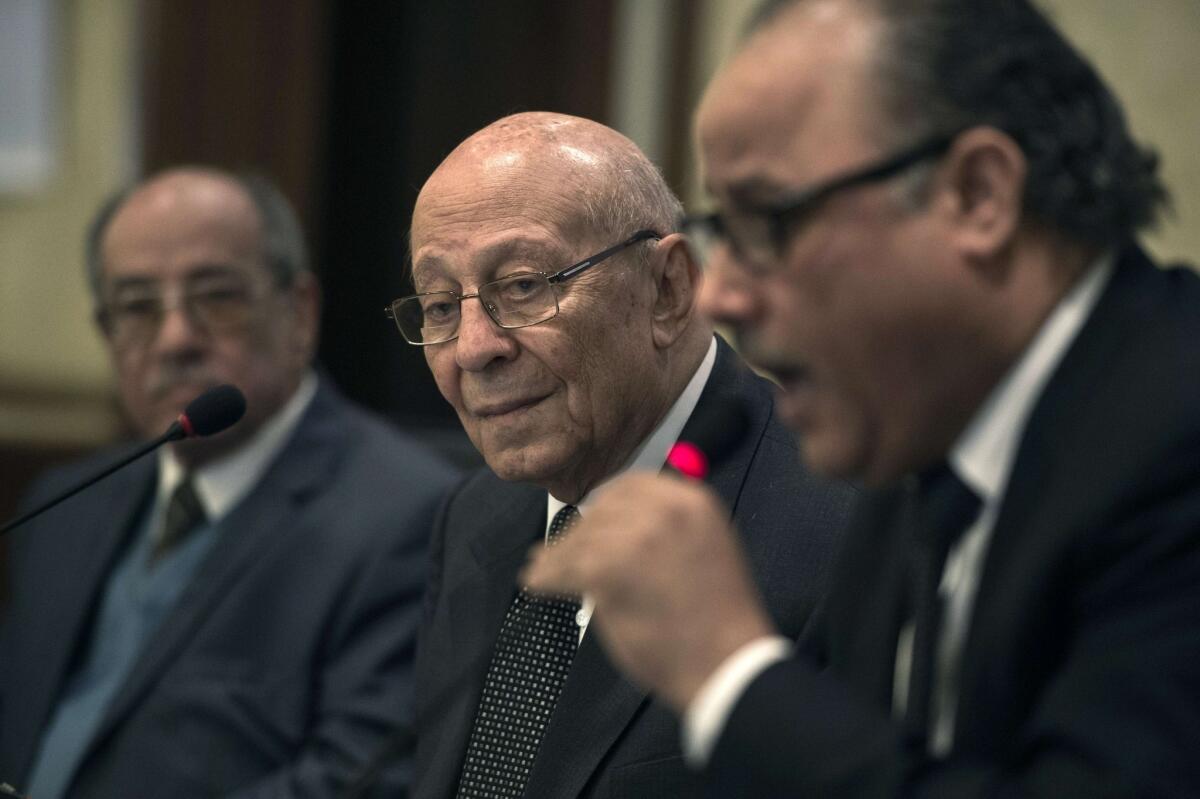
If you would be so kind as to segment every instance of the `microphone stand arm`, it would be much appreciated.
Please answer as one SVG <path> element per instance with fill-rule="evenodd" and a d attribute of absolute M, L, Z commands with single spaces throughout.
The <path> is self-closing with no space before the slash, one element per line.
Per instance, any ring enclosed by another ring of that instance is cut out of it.
<path fill-rule="evenodd" d="M 103 471 L 91 477 L 62 494 L 52 498 L 0 527 L 0 536 L 65 500 L 149 452 L 170 441 L 179 440 L 188 436 L 178 420 L 162 435 L 141 446 Z"/>

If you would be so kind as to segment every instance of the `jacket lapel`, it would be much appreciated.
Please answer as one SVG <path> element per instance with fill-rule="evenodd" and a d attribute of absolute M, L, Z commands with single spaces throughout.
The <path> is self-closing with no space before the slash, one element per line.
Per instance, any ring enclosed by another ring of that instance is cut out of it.
<path fill-rule="evenodd" d="M 21 629 L 32 631 L 30 636 L 17 644 L 22 655 L 14 660 L 12 685 L 28 688 L 8 695 L 4 718 L 6 744 L 24 749 L 12 759 L 21 764 L 20 773 L 28 770 L 39 739 L 28 731 L 44 729 L 78 649 L 86 643 L 92 613 L 110 567 L 138 522 L 155 484 L 156 461 L 146 457 L 108 478 L 106 486 L 67 501 L 30 534 L 37 535 L 54 527 L 64 530 L 79 529 L 79 535 L 59 535 L 47 557 L 39 557 L 34 566 L 42 600 L 38 624 L 20 624 Z M 41 551 L 41 541 L 30 544 Z"/>
<path fill-rule="evenodd" d="M 453 654 L 442 661 L 447 668 L 426 690 L 422 701 L 434 710 L 427 733 L 440 755 L 431 761 L 427 796 L 453 796 L 499 628 L 516 592 L 517 576 L 530 548 L 544 531 L 546 519 L 546 491 L 529 485 L 502 483 L 469 527 L 456 534 L 465 545 L 455 560 L 459 566 L 447 570 L 458 578 L 444 587 L 449 624 L 442 627 L 450 639 L 429 643 Z M 447 542 L 449 548 L 457 542 Z"/>
<path fill-rule="evenodd" d="M 647 692 L 622 677 L 608 658 L 594 633 L 587 633 L 583 639 L 544 737 L 525 793 L 530 796 L 575 797 L 581 793 L 603 759 L 648 699 Z M 718 356 L 695 410 L 679 437 L 686 441 L 695 434 L 695 419 L 705 415 L 706 408 L 735 398 L 747 414 L 748 429 L 742 441 L 711 469 L 707 481 L 733 512 L 751 461 L 766 427 L 772 402 L 766 387 L 760 384 L 725 343 L 718 339 Z"/>
<path fill-rule="evenodd" d="M 328 475 L 336 466 L 337 425 L 331 409 L 336 400 L 329 390 L 322 387 L 287 444 L 254 487 L 216 527 L 218 539 L 156 631 L 149 636 L 131 672 L 111 702 L 91 744 L 93 751 L 128 716 L 194 637 L 215 606 L 234 592 L 234 586 L 268 549 L 287 538 L 289 528 L 302 511 L 302 505 L 329 483 Z"/>
<path fill-rule="evenodd" d="M 612 665 L 594 633 L 588 632 L 580 644 L 563 690 L 542 740 L 526 792 L 530 796 L 574 797 L 580 795 L 601 761 L 647 699 L 647 693 L 621 676 Z"/>
<path fill-rule="evenodd" d="M 962 703 L 963 696 L 988 696 L 1005 677 L 997 671 L 1002 661 L 989 651 L 998 639 L 994 632 L 1004 627 L 1015 605 L 1029 596 L 1019 594 L 1027 576 L 1053 559 L 1043 553 L 1041 562 L 1030 562 L 1030 555 L 1070 536 L 1070 528 L 1100 511 L 1108 496 L 1096 487 L 1108 484 L 1099 465 L 1114 462 L 1100 455 L 1104 447 L 1114 447 L 1111 437 L 1098 444 L 1094 432 L 1113 424 L 1112 409 L 1122 405 L 1097 395 L 1110 383 L 1114 362 L 1128 345 L 1129 331 L 1138 329 L 1160 304 L 1153 292 L 1161 285 L 1147 277 L 1159 275 L 1157 267 L 1135 246 L 1121 253 L 1115 270 L 1090 316 L 1058 366 L 1032 410 L 1021 439 L 984 562 L 962 659 L 956 741 L 989 733 L 984 723 L 974 715 L 979 704 Z M 1087 469 L 1079 468 L 1079 452 L 1097 452 L 1096 462 Z M 1094 409 L 1104 409 L 1105 418 L 1088 418 Z M 1128 482 L 1127 475 L 1114 473 L 1111 479 Z M 1123 462 L 1115 461 L 1118 472 L 1125 468 Z"/>

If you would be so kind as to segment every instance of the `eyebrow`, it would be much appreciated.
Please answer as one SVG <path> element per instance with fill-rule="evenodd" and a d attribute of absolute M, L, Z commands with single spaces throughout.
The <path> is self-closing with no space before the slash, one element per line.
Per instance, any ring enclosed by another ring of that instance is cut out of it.
<path fill-rule="evenodd" d="M 202 280 L 235 276 L 249 276 L 245 270 L 239 268 L 232 264 L 203 264 L 188 272 L 183 278 L 183 283 L 188 284 Z M 136 288 L 152 287 L 161 284 L 162 280 L 157 277 L 136 274 L 113 278 L 108 281 L 108 291 L 121 291 Z"/>
<path fill-rule="evenodd" d="M 771 179 L 759 176 L 755 176 L 737 182 L 727 187 L 725 192 L 735 206 L 759 206 L 766 202 L 772 201 L 788 190 L 786 186 Z"/>
<path fill-rule="evenodd" d="M 561 255 L 563 259 L 562 267 L 569 265 L 570 255 L 559 252 L 548 238 L 519 235 L 512 238 L 507 238 L 483 249 L 473 259 L 473 264 L 481 264 L 478 274 L 485 282 L 504 262 L 519 258 L 537 262 L 553 260 Z M 447 259 L 437 254 L 433 254 L 413 261 L 412 270 L 414 285 L 423 277 L 428 280 L 440 277 L 454 277 L 448 274 Z"/>

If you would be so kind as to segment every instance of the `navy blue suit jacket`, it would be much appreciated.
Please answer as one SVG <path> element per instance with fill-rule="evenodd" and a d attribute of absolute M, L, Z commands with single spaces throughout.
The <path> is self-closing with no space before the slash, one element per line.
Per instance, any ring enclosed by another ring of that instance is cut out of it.
<path fill-rule="evenodd" d="M 428 534 L 437 504 L 454 480 L 454 471 L 413 441 L 355 407 L 322 384 L 290 440 L 253 489 L 218 525 L 218 539 L 161 625 L 146 642 L 130 674 L 112 701 L 67 793 L 77 799 L 148 796 L 169 798 L 335 796 L 394 727 L 410 723 L 413 651 L 425 570 Z M 80 494 L 12 534 L 12 595 L 0 628 L 0 778 L 20 787 L 29 772 L 42 733 L 91 622 L 91 613 L 109 572 L 156 486 L 156 460 L 149 456 Z M 29 501 L 48 496 L 112 457 L 108 456 L 45 478 Z"/>
<path fill-rule="evenodd" d="M 797 657 L 762 673 L 740 698 L 716 746 L 707 776 L 713 798 L 833 796 L 857 799 L 904 797 L 1200 797 L 1200 279 L 1188 269 L 1159 270 L 1135 247 L 1126 251 L 1094 311 L 1037 400 L 1022 437 L 986 557 L 962 655 L 954 746 L 946 759 L 932 763 L 922 752 L 907 751 L 890 716 L 892 676 L 906 563 L 898 490 L 881 491 L 865 503 L 836 568 L 822 622 Z"/>
<path fill-rule="evenodd" d="M 491 652 L 503 617 L 515 594 L 517 573 L 532 545 L 545 534 L 547 491 L 530 485 L 506 483 L 485 468 L 460 486 L 445 506 L 434 531 L 431 578 L 418 649 L 417 682 L 418 739 L 413 796 L 417 799 L 454 796 Z M 855 494 L 848 486 L 819 481 L 801 469 L 794 437 L 774 418 L 771 386 L 755 374 L 721 341 L 717 361 L 699 402 L 704 406 L 721 393 L 738 397 L 751 417 L 747 436 L 726 459 L 715 465 L 708 480 L 727 505 L 742 535 L 752 568 L 778 626 L 796 635 L 822 593 L 827 571 Z M 622 677 L 608 659 L 594 635 L 584 637 L 545 735 L 525 795 L 566 799 L 573 797 L 660 798 L 698 795 L 699 784 L 682 762 L 679 725 L 675 714 Z"/>

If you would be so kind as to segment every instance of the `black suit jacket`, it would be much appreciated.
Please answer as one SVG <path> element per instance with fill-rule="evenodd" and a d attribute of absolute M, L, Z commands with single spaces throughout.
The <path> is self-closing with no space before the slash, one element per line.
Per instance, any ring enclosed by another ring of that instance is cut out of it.
<path fill-rule="evenodd" d="M 448 501 L 434 530 L 431 578 L 418 647 L 418 742 L 413 795 L 419 799 L 454 796 L 482 686 L 501 621 L 514 596 L 517 573 L 532 545 L 545 534 L 547 492 L 533 486 L 503 482 L 487 469 L 468 479 Z M 716 364 L 699 403 L 711 403 L 719 392 L 739 396 L 750 414 L 750 432 L 733 453 L 713 469 L 709 480 L 733 513 L 773 617 L 782 629 L 797 634 L 818 598 L 854 493 L 845 485 L 821 482 L 801 471 L 793 436 L 774 419 L 770 384 L 755 375 L 720 341 Z M 618 674 L 593 634 L 584 637 L 542 743 L 525 795 L 531 797 L 666 797 L 698 795 L 697 777 L 686 770 L 681 759 L 679 726 L 675 715 Z"/>
<path fill-rule="evenodd" d="M 327 386 L 321 386 L 288 443 L 251 492 L 219 523 L 217 541 L 158 630 L 146 640 L 130 674 L 114 697 L 67 793 L 72 797 L 276 797 L 335 795 L 394 726 L 410 723 L 411 664 L 425 571 L 428 533 L 438 503 L 455 478 L 452 470 L 416 443 L 348 404 Z M 0 779 L 22 786 L 69 670 L 87 636 L 98 595 L 157 483 L 157 462 L 151 456 L 110 477 L 12 534 L 13 593 L 0 627 Z M 95 461 L 45 479 L 31 501 L 51 494 L 96 467 Z"/>
<path fill-rule="evenodd" d="M 707 776 L 713 797 L 833 796 L 876 799 L 895 796 L 1200 797 L 1200 280 L 1188 270 L 1158 271 L 1139 250 L 1123 253 L 1109 285 L 1036 403 L 1021 440 L 985 562 L 962 656 L 955 743 L 944 762 L 904 750 L 889 714 L 904 558 L 897 491 L 883 491 L 865 503 L 834 576 L 820 635 L 805 644 L 805 654 L 765 671 L 739 700 L 715 750 Z M 829 663 L 825 674 L 813 667 L 820 659 Z"/>

